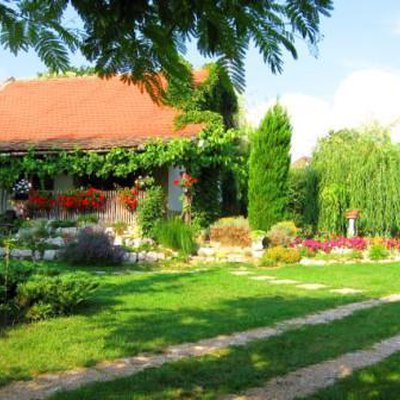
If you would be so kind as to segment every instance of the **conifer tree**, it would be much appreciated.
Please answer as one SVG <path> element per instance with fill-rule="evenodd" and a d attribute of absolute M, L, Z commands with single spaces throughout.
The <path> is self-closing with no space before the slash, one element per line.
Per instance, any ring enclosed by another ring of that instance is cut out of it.
<path fill-rule="evenodd" d="M 262 230 L 267 231 L 271 226 L 284 218 L 286 205 L 288 200 L 288 173 L 290 165 L 290 145 L 292 132 L 292 128 L 289 117 L 285 109 L 278 102 L 269 110 L 258 128 L 253 134 L 251 140 L 251 150 L 249 164 L 249 219 L 252 230 Z"/>

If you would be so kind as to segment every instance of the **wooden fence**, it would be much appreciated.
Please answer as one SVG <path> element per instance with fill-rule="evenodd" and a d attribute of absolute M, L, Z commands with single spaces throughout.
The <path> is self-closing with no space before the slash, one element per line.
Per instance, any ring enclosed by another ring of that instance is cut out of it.
<path fill-rule="evenodd" d="M 100 210 L 96 210 L 85 213 L 78 211 L 72 211 L 61 208 L 56 204 L 50 212 L 42 211 L 35 211 L 32 216 L 34 218 L 38 218 L 62 220 L 75 220 L 80 216 L 87 214 L 96 215 L 99 221 L 105 224 L 109 224 L 117 221 L 121 221 L 130 224 L 135 223 L 135 213 L 127 209 L 119 200 L 117 191 L 103 191 L 106 197 L 105 207 Z M 0 213 L 1 213 L 10 208 L 9 195 L 4 191 L 0 189 Z M 64 194 L 62 192 L 52 191 L 56 199 L 58 195 Z M 140 193 L 140 197 L 143 198 L 144 193 Z"/>

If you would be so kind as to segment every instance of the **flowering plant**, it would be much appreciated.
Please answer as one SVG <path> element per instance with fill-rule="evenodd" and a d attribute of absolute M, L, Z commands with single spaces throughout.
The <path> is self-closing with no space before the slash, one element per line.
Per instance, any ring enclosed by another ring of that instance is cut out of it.
<path fill-rule="evenodd" d="M 106 202 L 106 198 L 104 193 L 100 190 L 99 190 L 92 187 L 85 190 L 75 190 L 71 191 L 65 195 L 58 195 L 57 202 L 60 207 L 68 210 L 89 211 L 99 210 L 104 208 Z"/>
<path fill-rule="evenodd" d="M 139 190 L 136 186 L 132 188 L 125 188 L 120 191 L 118 195 L 119 200 L 120 200 L 125 207 L 130 211 L 134 211 L 137 209 L 139 201 L 138 200 Z"/>
<path fill-rule="evenodd" d="M 45 211 L 49 212 L 55 205 L 56 201 L 52 193 L 51 193 L 32 191 L 29 195 L 27 203 L 27 206 L 30 210 L 35 211 Z"/>
<path fill-rule="evenodd" d="M 189 189 L 195 184 L 199 181 L 198 180 L 189 174 L 185 172 L 181 173 L 180 177 L 175 179 L 173 182 L 174 185 L 177 186 L 187 189 Z"/>
<path fill-rule="evenodd" d="M 368 245 L 368 242 L 366 238 L 358 237 L 347 238 L 345 237 L 338 237 L 338 238 L 323 240 L 310 239 L 306 239 L 299 243 L 313 252 L 320 250 L 326 253 L 330 253 L 333 249 L 344 248 L 361 251 L 366 249 Z"/>
<path fill-rule="evenodd" d="M 17 197 L 20 196 L 27 196 L 32 187 L 31 183 L 27 180 L 23 178 L 24 179 L 22 179 L 15 183 L 12 189 L 13 195 Z"/>

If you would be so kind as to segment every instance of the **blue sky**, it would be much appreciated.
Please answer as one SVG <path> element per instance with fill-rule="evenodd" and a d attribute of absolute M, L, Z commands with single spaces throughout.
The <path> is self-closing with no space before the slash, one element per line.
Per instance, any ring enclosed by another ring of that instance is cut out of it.
<path fill-rule="evenodd" d="M 390 125 L 400 114 L 400 2 L 396 0 L 336 0 L 332 17 L 322 21 L 321 28 L 323 38 L 319 45 L 319 53 L 317 58 L 312 55 L 304 43 L 298 42 L 299 60 L 294 60 L 288 55 L 285 59 L 284 71 L 282 75 L 273 75 L 265 65 L 255 49 L 249 51 L 246 64 L 246 77 L 247 85 L 245 96 L 249 121 L 256 124 L 273 101 L 278 97 L 286 106 L 293 117 L 294 133 L 294 157 L 310 152 L 316 138 L 321 136 L 331 127 L 351 126 L 376 119 Z M 0 81 L 10 76 L 21 78 L 31 77 L 45 69 L 33 52 L 15 57 L 0 48 Z M 191 46 L 188 57 L 195 66 L 201 65 L 204 61 Z M 79 66 L 85 61 L 78 56 L 72 58 L 73 63 Z M 400 139 L 400 129 L 394 132 Z"/>

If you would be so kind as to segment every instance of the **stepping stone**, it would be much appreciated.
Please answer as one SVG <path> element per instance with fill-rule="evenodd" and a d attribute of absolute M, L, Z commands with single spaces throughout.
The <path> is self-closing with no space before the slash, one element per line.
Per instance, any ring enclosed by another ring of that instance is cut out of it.
<path fill-rule="evenodd" d="M 248 275 L 252 273 L 248 271 L 244 271 L 244 270 L 242 271 L 232 271 L 231 273 L 232 275 L 241 276 Z"/>
<path fill-rule="evenodd" d="M 344 294 L 354 294 L 361 293 L 362 291 L 362 290 L 350 288 L 344 288 L 340 289 L 333 289 L 329 291 L 333 293 Z"/>
<path fill-rule="evenodd" d="M 327 286 L 323 284 L 313 283 L 306 283 L 308 284 L 304 284 L 296 285 L 297 288 L 299 288 L 307 290 L 316 290 L 326 288 Z"/>
<path fill-rule="evenodd" d="M 275 280 L 271 280 L 270 284 L 294 284 L 299 282 L 295 280 L 285 279 L 277 280 L 279 279 Z"/>
<path fill-rule="evenodd" d="M 267 281 L 276 280 L 276 278 L 272 276 L 264 275 L 266 276 L 258 276 L 250 277 L 250 279 L 260 281 Z"/>

